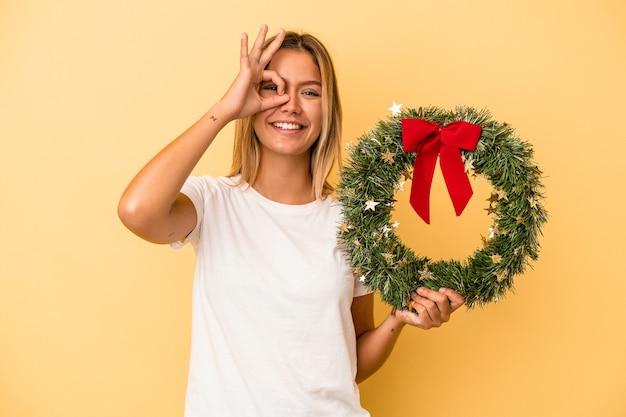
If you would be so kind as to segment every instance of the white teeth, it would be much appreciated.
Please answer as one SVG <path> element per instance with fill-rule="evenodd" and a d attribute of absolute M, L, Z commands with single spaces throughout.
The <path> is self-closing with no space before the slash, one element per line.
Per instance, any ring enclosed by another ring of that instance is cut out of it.
<path fill-rule="evenodd" d="M 302 126 L 301 125 L 292 123 L 276 122 L 277 123 L 273 123 L 273 127 L 274 126 L 281 129 L 290 130 L 298 130 L 302 128 Z"/>

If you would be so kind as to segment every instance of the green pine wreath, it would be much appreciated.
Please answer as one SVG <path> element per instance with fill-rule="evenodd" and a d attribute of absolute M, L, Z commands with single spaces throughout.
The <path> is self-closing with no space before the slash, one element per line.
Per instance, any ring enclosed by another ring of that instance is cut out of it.
<path fill-rule="evenodd" d="M 360 137 L 357 143 L 348 146 L 349 157 L 341 171 L 337 189 L 339 199 L 342 204 L 343 222 L 338 232 L 339 241 L 345 245 L 348 261 L 361 281 L 372 291 L 378 291 L 383 301 L 398 309 L 407 309 L 410 293 L 420 286 L 436 289 L 446 287 L 454 289 L 464 296 L 468 307 L 497 301 L 513 287 L 513 276 L 522 273 L 532 260 L 537 260 L 542 225 L 547 221 L 547 213 L 542 204 L 543 197 L 542 171 L 532 162 L 533 150 L 530 144 L 519 139 L 510 125 L 493 120 L 489 111 L 460 106 L 451 111 L 432 106 L 424 108 L 397 110 L 386 120 L 380 120 L 373 129 Z M 396 233 L 396 223 L 392 223 L 391 217 L 395 202 L 395 193 L 402 187 L 403 181 L 410 180 L 416 152 L 403 152 L 402 135 L 402 118 L 419 118 L 444 126 L 455 121 L 463 121 L 482 126 L 482 132 L 474 151 L 460 150 L 468 174 L 485 177 L 493 187 L 487 212 L 494 217 L 490 235 L 482 238 L 482 244 L 466 260 L 433 261 L 427 257 L 417 255 L 403 243 Z"/>

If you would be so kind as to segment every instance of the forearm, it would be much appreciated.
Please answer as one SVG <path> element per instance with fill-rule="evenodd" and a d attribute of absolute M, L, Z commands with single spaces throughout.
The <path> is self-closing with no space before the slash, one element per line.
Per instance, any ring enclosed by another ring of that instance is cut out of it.
<path fill-rule="evenodd" d="M 385 319 L 380 325 L 362 334 L 357 340 L 357 375 L 356 380 L 358 384 L 363 381 L 373 374 L 383 365 L 390 355 L 397 341 L 405 324 L 395 316 L 395 309 Z"/>
<path fill-rule="evenodd" d="M 378 370 L 384 363 L 390 355 L 403 327 L 407 324 L 423 329 L 438 327 L 449 320 L 450 314 L 464 304 L 464 298 L 454 290 L 447 288 L 442 288 L 437 291 L 421 287 L 411 294 L 411 309 L 402 311 L 394 309 L 378 327 L 374 327 L 373 314 L 373 297 L 371 295 L 354 298 L 352 306 L 352 314 L 357 336 L 357 371 L 356 382 L 362 382 Z"/>
<path fill-rule="evenodd" d="M 121 220 L 134 232 L 145 237 L 149 240 L 155 225 L 167 219 L 185 181 L 219 132 L 230 120 L 228 114 L 222 110 L 218 103 L 182 134 L 169 144 L 147 163 L 132 180 L 124 192 L 119 203 L 118 210 Z"/>

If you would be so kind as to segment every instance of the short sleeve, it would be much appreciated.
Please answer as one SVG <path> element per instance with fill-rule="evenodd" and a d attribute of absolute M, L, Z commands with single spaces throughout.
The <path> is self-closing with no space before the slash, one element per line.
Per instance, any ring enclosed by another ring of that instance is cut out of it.
<path fill-rule="evenodd" d="M 174 242 L 169 245 L 172 249 L 181 249 L 185 244 L 190 243 L 194 244 L 199 240 L 201 225 L 201 219 L 203 219 L 204 205 L 204 200 L 207 189 L 206 182 L 200 177 L 191 176 L 186 180 L 181 190 L 181 193 L 187 196 L 192 202 L 196 210 L 197 216 L 196 225 L 189 235 L 180 241 Z"/>
<path fill-rule="evenodd" d="M 354 278 L 355 285 L 354 286 L 354 290 L 353 297 L 358 297 L 366 295 L 372 293 L 373 291 L 366 287 L 364 283 L 360 280 L 360 278 L 355 275 Z"/>

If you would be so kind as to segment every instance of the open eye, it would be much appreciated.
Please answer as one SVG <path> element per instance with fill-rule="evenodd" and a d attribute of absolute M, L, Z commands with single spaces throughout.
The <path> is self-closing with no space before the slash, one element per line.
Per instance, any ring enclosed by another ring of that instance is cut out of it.
<path fill-rule="evenodd" d="M 264 90 L 271 91 L 277 91 L 277 86 L 273 84 L 269 84 L 262 86 L 263 91 Z"/>
<path fill-rule="evenodd" d="M 322 94 L 314 90 L 308 89 L 302 92 L 303 95 L 313 97 L 318 97 Z"/>

